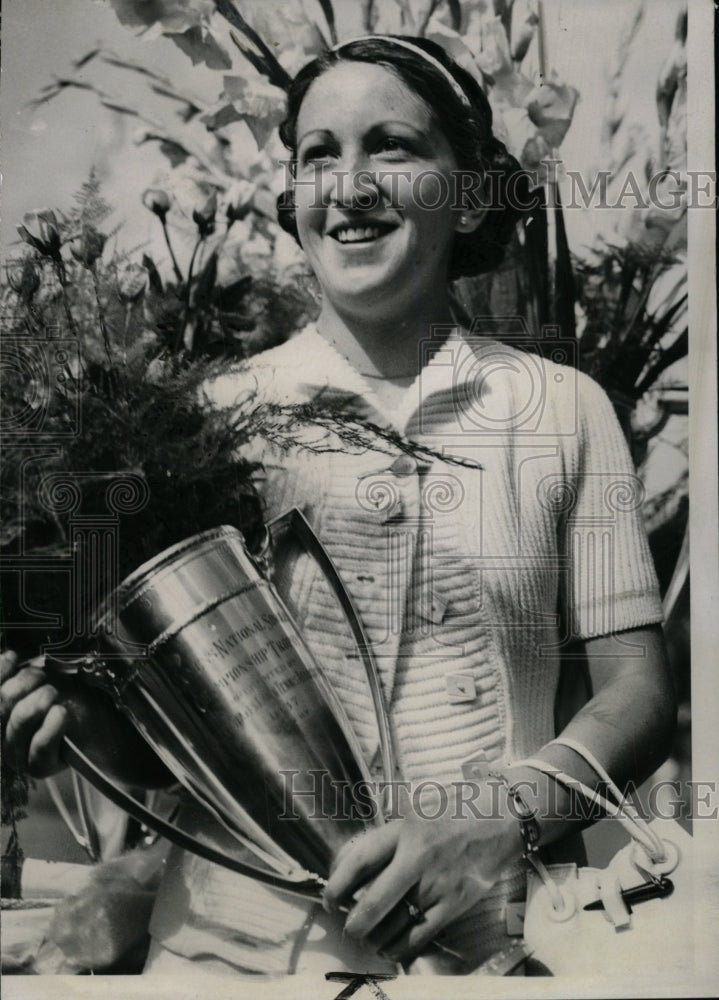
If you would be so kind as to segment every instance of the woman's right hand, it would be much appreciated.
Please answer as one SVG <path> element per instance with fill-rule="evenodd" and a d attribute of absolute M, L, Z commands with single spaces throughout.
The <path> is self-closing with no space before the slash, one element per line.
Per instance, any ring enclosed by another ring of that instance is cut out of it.
<path fill-rule="evenodd" d="M 22 664 L 15 652 L 9 651 L 0 655 L 0 717 L 2 721 L 2 750 L 33 777 L 42 778 L 55 774 L 66 766 L 59 755 L 69 720 L 68 710 L 60 703 L 60 693 L 47 679 L 47 675 L 36 660 Z"/>

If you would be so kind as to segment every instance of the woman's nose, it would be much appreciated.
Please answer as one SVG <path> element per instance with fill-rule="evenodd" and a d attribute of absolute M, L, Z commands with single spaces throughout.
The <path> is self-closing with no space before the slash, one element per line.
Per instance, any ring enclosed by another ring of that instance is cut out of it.
<path fill-rule="evenodd" d="M 334 164 L 330 172 L 332 176 L 326 193 L 332 206 L 357 211 L 375 208 L 379 204 L 380 196 L 377 178 L 366 157 L 358 155 L 345 157 Z"/>

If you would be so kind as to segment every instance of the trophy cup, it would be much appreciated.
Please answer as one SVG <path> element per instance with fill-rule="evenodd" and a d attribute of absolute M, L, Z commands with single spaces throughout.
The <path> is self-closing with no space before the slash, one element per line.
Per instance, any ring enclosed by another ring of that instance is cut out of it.
<path fill-rule="evenodd" d="M 301 636 L 273 583 L 273 548 L 286 539 L 315 558 L 343 607 L 365 668 L 377 719 L 384 778 L 389 783 L 394 773 L 389 724 L 377 668 L 362 623 L 333 563 L 302 514 L 296 508 L 267 524 L 268 538 L 260 557 L 251 557 L 237 528 L 221 527 L 203 532 L 164 551 L 128 576 L 97 613 L 94 650 L 78 661 L 47 660 L 49 669 L 76 673 L 108 692 L 183 787 L 207 810 L 221 836 L 189 832 L 155 814 L 112 781 L 72 741 L 65 739 L 65 759 L 88 781 L 141 822 L 186 849 L 230 869 L 304 898 L 320 899 L 336 851 L 366 826 L 384 822 L 380 809 L 369 819 L 353 807 L 353 788 L 370 778 L 358 743 L 343 708 Z M 439 945 L 432 945 L 432 971 L 466 971 L 459 955 Z M 293 777 L 292 819 L 287 818 L 287 773 Z M 260 864 L 248 862 L 248 847 Z"/>

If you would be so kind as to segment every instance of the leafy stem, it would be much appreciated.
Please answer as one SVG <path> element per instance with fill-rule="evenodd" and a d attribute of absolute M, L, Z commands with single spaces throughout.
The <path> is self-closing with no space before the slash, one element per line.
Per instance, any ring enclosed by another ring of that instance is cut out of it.
<path fill-rule="evenodd" d="M 112 361 L 112 354 L 105 314 L 101 299 L 96 263 L 93 263 L 89 269 L 92 276 L 95 299 L 98 311 L 98 315 L 103 342 L 108 361 L 111 365 Z"/>
<path fill-rule="evenodd" d="M 174 273 L 178 283 L 182 283 L 183 278 L 170 240 L 166 219 L 163 216 L 160 221 L 162 226 L 165 241 L 169 251 L 172 263 Z"/>
<path fill-rule="evenodd" d="M 204 235 L 200 235 L 194 246 L 189 264 L 185 298 L 185 307 L 182 325 L 178 329 L 174 345 L 174 350 L 178 351 L 181 347 L 185 331 L 189 323 L 191 314 L 192 284 L 195 263 L 198 252 L 205 241 Z"/>
<path fill-rule="evenodd" d="M 70 332 L 77 337 L 78 334 L 77 326 L 71 312 L 68 293 L 68 288 L 67 275 L 64 262 L 59 254 L 53 258 L 53 261 L 57 277 L 61 286 L 63 305 Z"/>
<path fill-rule="evenodd" d="M 234 28 L 242 33 L 256 48 L 260 54 L 260 61 L 262 65 L 260 72 L 264 71 L 271 83 L 287 91 L 291 81 L 291 77 L 278 60 L 276 56 L 264 41 L 239 12 L 231 0 L 215 0 L 215 6 L 219 14 Z M 250 50 L 246 49 L 238 40 L 237 43 L 245 55 L 249 58 L 255 54 Z"/>

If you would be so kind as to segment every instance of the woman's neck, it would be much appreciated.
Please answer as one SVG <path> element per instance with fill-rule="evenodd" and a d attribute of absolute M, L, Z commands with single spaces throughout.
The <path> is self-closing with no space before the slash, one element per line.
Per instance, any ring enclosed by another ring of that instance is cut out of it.
<path fill-rule="evenodd" d="M 419 307 L 410 314 L 405 311 L 400 314 L 378 318 L 369 312 L 364 315 L 347 314 L 336 309 L 331 302 L 325 301 L 317 322 L 317 331 L 365 377 L 405 382 L 415 377 L 442 340 L 435 332 L 437 327 L 449 327 L 455 325 L 449 297 Z"/>

